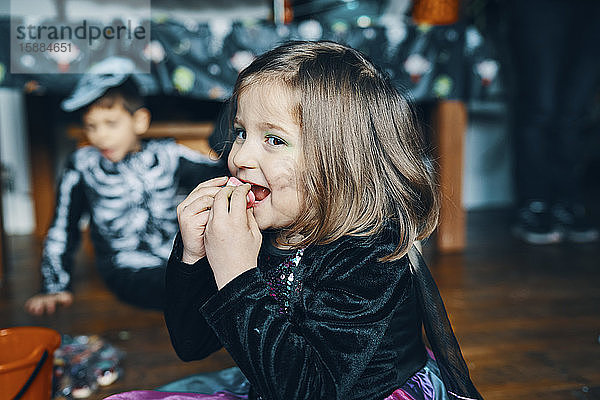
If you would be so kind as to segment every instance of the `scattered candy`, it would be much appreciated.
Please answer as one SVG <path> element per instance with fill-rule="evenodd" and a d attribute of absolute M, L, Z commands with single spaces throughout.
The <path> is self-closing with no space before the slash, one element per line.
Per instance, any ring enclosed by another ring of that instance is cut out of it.
<path fill-rule="evenodd" d="M 99 386 L 106 386 L 115 382 L 122 373 L 120 366 L 120 362 L 124 356 L 123 352 L 117 349 L 97 335 L 86 336 L 82 335 L 73 337 L 63 334 L 61 346 L 54 353 L 54 399 L 82 399 L 90 397 Z"/>

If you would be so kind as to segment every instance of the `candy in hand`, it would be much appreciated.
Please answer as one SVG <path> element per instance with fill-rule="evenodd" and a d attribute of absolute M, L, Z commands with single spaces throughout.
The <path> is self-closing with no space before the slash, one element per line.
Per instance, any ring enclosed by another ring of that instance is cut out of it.
<path fill-rule="evenodd" d="M 239 186 L 244 184 L 240 180 L 235 177 L 230 177 L 227 182 L 225 186 Z M 250 208 L 254 206 L 255 200 L 255 196 L 253 192 L 249 191 L 247 195 L 247 208 Z"/>

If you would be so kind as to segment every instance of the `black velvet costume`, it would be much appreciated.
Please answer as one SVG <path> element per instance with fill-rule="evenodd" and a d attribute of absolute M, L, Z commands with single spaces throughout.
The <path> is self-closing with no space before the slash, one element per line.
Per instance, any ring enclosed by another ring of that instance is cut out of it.
<path fill-rule="evenodd" d="M 192 266 L 181 262 L 183 243 L 178 235 L 167 269 L 167 302 L 165 317 L 173 345 L 179 357 L 186 361 L 200 359 L 225 346 L 251 384 L 249 399 L 383 399 L 402 385 L 426 363 L 427 355 L 421 332 L 423 312 L 428 307 L 418 300 L 422 290 L 421 275 L 412 273 L 408 255 L 394 262 L 381 263 L 377 259 L 392 252 L 398 239 L 393 229 L 386 228 L 378 237 L 344 237 L 330 244 L 309 246 L 298 253 L 279 250 L 272 246 L 268 237 L 264 237 L 257 268 L 244 272 L 218 291 L 210 266 L 205 257 Z M 460 352 L 458 366 L 449 369 L 461 381 L 458 386 L 451 384 L 454 393 L 481 398 L 471 383 Z M 444 364 L 447 360 L 447 351 L 436 346 Z M 450 330 L 451 338 L 445 342 L 458 347 Z M 286 260 L 286 269 L 272 270 Z M 277 290 L 278 284 L 287 285 L 288 291 Z M 445 326 L 437 333 L 443 337 Z M 442 322 L 433 322 L 438 328 Z"/>

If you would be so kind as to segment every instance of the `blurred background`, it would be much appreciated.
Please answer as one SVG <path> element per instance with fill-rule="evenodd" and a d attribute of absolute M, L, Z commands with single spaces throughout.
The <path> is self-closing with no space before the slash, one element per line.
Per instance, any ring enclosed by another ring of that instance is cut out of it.
<path fill-rule="evenodd" d="M 192 373 L 234 365 L 225 352 L 207 361 L 184 366 L 172 353 L 160 315 L 121 305 L 107 294 L 92 268 L 93 253 L 85 242 L 79 256 L 80 274 L 82 298 L 76 309 L 61 310 L 57 316 L 35 318 L 24 314 L 21 303 L 37 289 L 41 243 L 52 217 L 55 181 L 68 155 L 82 140 L 79 116 L 63 112 L 58 105 L 85 71 L 100 59 L 121 54 L 133 59 L 147 79 L 143 88 L 158 136 L 170 136 L 205 152 L 213 132 L 220 130 L 219 117 L 237 74 L 255 56 L 289 39 L 340 41 L 364 52 L 386 71 L 401 91 L 414 102 L 440 177 L 443 198 L 441 227 L 431 240 L 424 243 L 424 251 L 439 284 L 476 383 L 486 399 L 600 399 L 600 272 L 598 243 L 582 245 L 565 244 L 537 247 L 517 242 L 510 234 L 510 221 L 516 205 L 511 105 L 519 72 L 511 59 L 509 11 L 502 0 L 439 1 L 383 0 L 230 0 L 212 1 L 38 0 L 26 2 L 0 0 L 0 159 L 2 167 L 2 227 L 0 279 L 0 328 L 21 325 L 50 326 L 67 335 L 102 335 L 126 350 L 129 368 L 116 385 L 99 393 L 140 388 L 153 388 Z M 83 20 L 101 26 L 140 23 L 151 31 L 145 41 L 105 40 L 91 45 L 87 39 L 71 39 L 68 52 L 15 51 L 14 26 L 78 24 Z M 600 90 L 595 80 L 595 96 L 585 110 L 584 192 L 593 222 L 598 220 L 600 185 Z M 143 364 L 152 365 L 152 372 L 144 373 Z M 161 375 L 161 364 L 168 372 Z"/>
<path fill-rule="evenodd" d="M 129 48 L 125 50 L 134 59 L 151 64 L 152 78 L 146 93 L 161 106 L 151 108 L 155 120 L 174 119 L 206 121 L 214 120 L 221 102 L 227 97 L 238 70 L 251 57 L 286 39 L 330 39 L 345 42 L 363 51 L 388 70 L 398 84 L 424 108 L 438 99 L 460 100 L 466 102 L 470 114 L 465 139 L 462 203 L 467 209 L 510 206 L 512 200 L 510 171 L 511 163 L 507 137 L 507 111 L 504 103 L 500 44 L 492 39 L 501 32 L 498 10 L 491 11 L 493 1 L 477 1 L 470 5 L 457 25 L 419 27 L 410 20 L 411 2 L 407 0 L 379 1 L 311 1 L 281 2 L 289 20 L 271 25 L 278 6 L 265 1 L 222 1 L 217 5 L 210 1 L 172 2 L 153 0 L 151 6 L 151 38 L 144 48 Z M 106 42 L 92 49 L 83 39 L 77 43 L 82 50 L 65 61 L 60 55 L 39 52 L 12 56 L 12 62 L 24 64 L 29 74 L 11 74 L 8 44 L 10 1 L 3 0 L 1 32 L 4 37 L 0 63 L 1 107 L 7 111 L 2 116 L 4 199 L 5 229 L 7 233 L 24 234 L 35 230 L 36 220 L 31 198 L 30 165 L 25 153 L 31 139 L 27 117 L 46 111 L 43 133 L 52 147 L 52 169 L 59 169 L 66 154 L 74 148 L 74 144 L 65 133 L 65 126 L 78 120 L 55 106 L 73 87 L 79 75 L 72 71 L 84 71 L 95 63 L 90 54 L 114 55 L 124 43 Z M 35 0 L 35 8 L 16 2 L 30 14 L 12 15 L 13 20 L 43 25 L 41 21 L 80 20 L 85 19 L 103 24 L 138 17 L 149 3 L 136 1 L 115 1 Z M 33 106 L 42 110 L 30 111 Z"/>

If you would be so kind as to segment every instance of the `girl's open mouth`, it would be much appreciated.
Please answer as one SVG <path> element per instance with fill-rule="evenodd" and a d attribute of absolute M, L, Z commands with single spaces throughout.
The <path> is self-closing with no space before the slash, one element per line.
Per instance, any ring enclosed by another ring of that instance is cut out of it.
<path fill-rule="evenodd" d="M 270 190 L 267 188 L 259 185 L 251 184 L 251 190 L 254 194 L 255 199 L 255 203 L 257 203 L 263 200 L 270 194 Z"/>
<path fill-rule="evenodd" d="M 270 189 L 266 187 L 259 185 L 249 181 L 244 181 L 235 177 L 230 177 L 227 183 L 227 186 L 238 186 L 244 183 L 251 184 L 251 189 L 247 198 L 248 203 L 247 206 L 249 208 L 254 207 L 255 204 L 259 203 L 267 197 L 268 197 L 270 193 Z"/>

